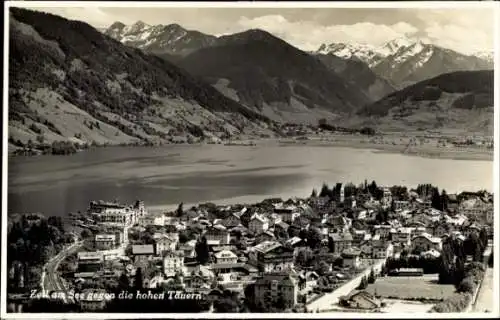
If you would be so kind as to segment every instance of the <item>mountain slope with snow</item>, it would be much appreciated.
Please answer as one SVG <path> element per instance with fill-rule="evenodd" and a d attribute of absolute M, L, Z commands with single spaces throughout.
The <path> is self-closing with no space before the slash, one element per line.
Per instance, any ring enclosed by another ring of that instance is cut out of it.
<path fill-rule="evenodd" d="M 345 59 L 353 59 L 363 61 L 378 75 L 388 80 L 395 86 L 399 88 L 449 72 L 460 71 L 486 70 L 493 69 L 492 55 L 485 53 L 480 53 L 470 56 L 434 45 L 426 43 L 422 40 L 403 37 L 388 42 L 380 47 L 376 47 L 367 45 L 347 44 L 336 43 L 328 45 L 321 45 L 316 53 L 329 53 Z"/>
<path fill-rule="evenodd" d="M 207 35 L 197 31 L 191 30 L 187 30 L 177 24 L 161 25 L 149 25 L 141 21 L 138 21 L 131 25 L 126 25 L 120 22 L 114 23 L 103 33 L 113 38 L 128 46 L 139 48 L 147 52 L 160 55 L 164 54 L 175 55 L 186 55 L 196 50 L 212 45 L 217 38 L 215 36 Z"/>

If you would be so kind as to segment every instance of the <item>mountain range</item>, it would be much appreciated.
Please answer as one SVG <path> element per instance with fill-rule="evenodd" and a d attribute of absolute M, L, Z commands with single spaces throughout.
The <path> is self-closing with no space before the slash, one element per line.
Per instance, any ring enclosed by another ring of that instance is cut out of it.
<path fill-rule="evenodd" d="M 81 143 L 114 144 L 226 138 L 233 137 L 253 138 L 279 134 L 279 124 L 285 122 L 317 123 L 320 118 L 360 126 L 373 120 L 388 119 L 397 103 L 405 104 L 416 100 L 397 100 L 398 93 L 409 97 L 411 92 L 420 90 L 420 77 L 425 82 L 439 72 L 446 73 L 457 68 L 470 69 L 487 67 L 489 62 L 480 58 L 461 55 L 452 51 L 427 44 L 398 41 L 376 52 L 366 46 L 356 51 L 354 46 L 325 45 L 315 52 L 305 52 L 268 32 L 258 29 L 217 37 L 186 29 L 176 24 L 152 26 L 140 21 L 129 26 L 117 21 L 105 30 L 98 30 L 83 22 L 68 20 L 58 16 L 24 9 L 10 8 L 9 67 L 9 141 L 13 146 L 35 141 L 42 143 L 67 139 Z M 463 120 L 481 111 L 493 109 L 481 104 L 482 108 L 464 108 L 444 91 L 435 104 L 447 110 L 459 110 Z M 487 101 L 492 93 L 486 88 L 475 101 Z M 471 79 L 481 78 L 480 73 L 464 72 Z M 398 71 L 384 71 L 390 60 Z M 441 123 L 447 127 L 463 121 L 453 120 Z M 448 77 L 449 82 L 463 81 L 462 77 Z M 373 113 L 372 110 L 389 109 L 387 114 Z M 396 90 L 407 82 L 413 84 L 402 90 Z M 481 86 L 493 86 L 489 81 L 481 81 Z M 470 90 L 460 95 L 477 95 Z M 431 57 L 420 66 L 426 54 Z M 391 108 L 385 107 L 390 96 Z"/>
<path fill-rule="evenodd" d="M 493 54 L 488 52 L 479 52 L 475 55 L 467 55 L 459 53 L 455 51 L 427 43 L 419 39 L 415 39 L 406 37 L 402 37 L 390 41 L 379 47 L 370 46 L 365 44 L 361 45 L 340 43 L 333 43 L 328 45 L 322 44 L 316 52 L 318 54 L 330 54 L 342 58 L 352 60 L 358 60 L 365 63 L 379 76 L 389 81 L 397 88 L 403 88 L 416 82 L 432 78 L 441 74 L 449 72 L 471 70 L 469 71 L 493 69 Z"/>

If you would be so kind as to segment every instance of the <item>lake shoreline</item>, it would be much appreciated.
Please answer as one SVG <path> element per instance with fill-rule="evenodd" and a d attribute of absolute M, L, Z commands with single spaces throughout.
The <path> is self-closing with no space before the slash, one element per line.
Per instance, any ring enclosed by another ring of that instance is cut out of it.
<path fill-rule="evenodd" d="M 370 150 L 376 153 L 384 153 L 397 154 L 425 158 L 438 159 L 461 160 L 488 161 L 493 161 L 493 150 L 474 148 L 473 147 L 460 149 L 455 147 L 415 146 L 408 147 L 407 145 L 399 144 L 394 145 L 390 144 L 381 144 L 368 142 L 362 139 L 336 140 L 320 140 L 316 139 L 302 140 L 293 140 L 290 139 L 278 141 L 281 146 L 306 146 L 337 147 Z"/>
<path fill-rule="evenodd" d="M 196 147 L 209 146 L 221 146 L 239 148 L 257 148 L 261 146 L 272 145 L 277 145 L 282 147 L 291 146 L 320 147 L 335 147 L 370 150 L 377 153 L 386 153 L 399 154 L 416 157 L 438 159 L 461 160 L 488 161 L 493 161 L 493 150 L 475 147 L 463 148 L 452 147 L 448 146 L 444 147 L 439 147 L 427 145 L 421 146 L 413 146 L 409 147 L 403 144 L 375 143 L 367 141 L 365 136 L 345 135 L 339 135 L 333 139 L 318 139 L 317 137 L 305 139 L 299 139 L 289 138 L 281 139 L 277 138 L 265 139 L 253 139 L 243 140 L 230 144 L 192 143 L 194 144 L 168 144 L 156 146 L 136 145 L 125 146 L 121 145 L 112 145 L 93 147 L 76 152 L 86 152 L 90 150 L 105 148 L 109 149 L 116 148 L 164 148 L 174 146 Z M 55 156 L 53 155 L 15 155 L 9 151 L 8 158 L 25 157 L 48 156 Z"/>

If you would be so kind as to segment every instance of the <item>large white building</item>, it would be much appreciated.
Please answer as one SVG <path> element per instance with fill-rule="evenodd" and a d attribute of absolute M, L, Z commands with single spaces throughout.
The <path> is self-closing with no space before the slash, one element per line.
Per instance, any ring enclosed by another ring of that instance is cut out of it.
<path fill-rule="evenodd" d="M 116 203 L 112 203 L 99 201 L 100 202 L 92 201 L 89 207 L 88 212 L 97 224 L 108 226 L 127 227 L 135 225 L 138 221 L 138 219 L 147 214 L 143 201 L 138 201 L 133 205 L 127 206 Z"/>
<path fill-rule="evenodd" d="M 163 260 L 163 269 L 165 276 L 170 277 L 175 276 L 176 273 L 183 273 L 184 271 L 184 253 L 181 251 L 172 251 L 165 254 Z"/>

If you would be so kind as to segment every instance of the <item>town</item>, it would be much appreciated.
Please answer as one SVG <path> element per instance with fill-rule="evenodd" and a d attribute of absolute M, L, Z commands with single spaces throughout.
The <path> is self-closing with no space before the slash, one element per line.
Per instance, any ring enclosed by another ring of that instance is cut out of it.
<path fill-rule="evenodd" d="M 38 290 L 45 292 L 62 292 L 66 294 L 47 299 L 49 304 L 57 300 L 79 312 L 125 312 L 134 310 L 144 312 L 398 312 L 467 312 L 473 308 L 486 273 L 493 267 L 493 195 L 485 191 L 448 194 L 429 184 L 422 184 L 411 190 L 404 186 L 381 187 L 366 181 L 360 185 L 337 183 L 332 186 L 325 184 L 306 199 L 267 199 L 257 204 L 224 206 L 208 203 L 185 209 L 182 203 L 174 212 L 150 213 L 142 200 L 129 205 L 102 201 L 91 201 L 87 211 L 73 214 L 71 220 L 73 232 L 58 253 L 46 259 Z M 26 272 L 16 272 L 18 264 L 12 261 L 9 276 L 12 290 L 27 286 Z M 32 217 L 28 225 L 41 219 Z"/>

